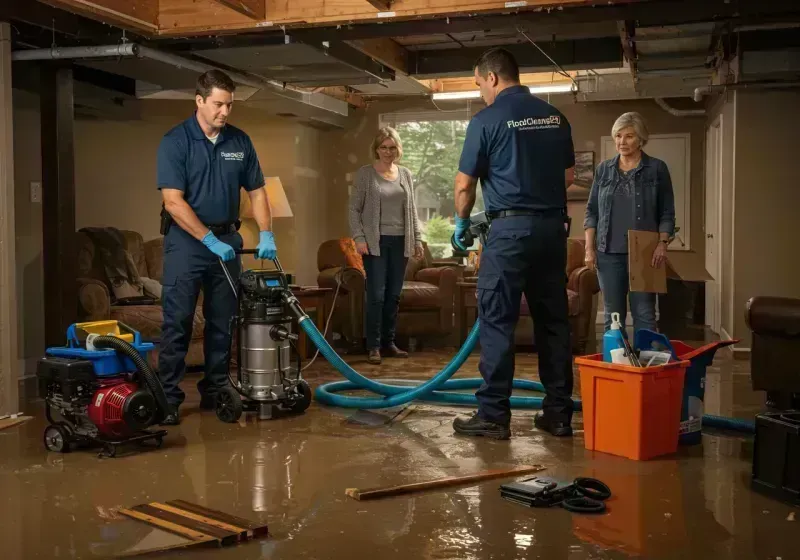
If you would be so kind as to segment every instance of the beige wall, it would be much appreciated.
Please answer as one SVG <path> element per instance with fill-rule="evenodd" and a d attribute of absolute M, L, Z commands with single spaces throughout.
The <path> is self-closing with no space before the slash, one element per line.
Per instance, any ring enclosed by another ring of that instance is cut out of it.
<path fill-rule="evenodd" d="M 159 237 L 160 194 L 156 188 L 156 151 L 162 135 L 192 112 L 191 102 L 148 102 L 143 113 L 144 118 L 135 122 L 79 119 L 75 123 L 76 227 L 111 226 L 139 231 L 146 240 Z M 316 284 L 316 250 L 321 241 L 341 234 L 341 216 L 331 216 L 327 209 L 329 179 L 324 170 L 323 137 L 326 133 L 284 118 L 271 117 L 261 112 L 238 105 L 230 122 L 242 128 L 251 136 L 265 175 L 280 177 L 295 217 L 275 219 L 273 225 L 280 258 L 285 269 L 294 272 L 298 283 Z M 17 278 L 21 305 L 19 332 L 21 358 L 34 359 L 43 353 L 42 205 L 30 202 L 29 183 L 41 180 L 40 121 L 37 96 L 14 89 L 14 131 L 17 238 Z M 254 247 L 258 240 L 258 230 L 253 220 L 246 220 L 241 231 L 247 247 Z M 244 266 L 258 266 L 252 258 L 246 257 Z"/>
<path fill-rule="evenodd" d="M 735 273 L 733 301 L 733 337 L 742 338 L 744 347 L 750 346 L 750 336 L 744 319 L 745 303 L 751 296 L 762 295 L 800 297 L 800 264 L 795 256 L 797 210 L 800 206 L 800 190 L 794 164 L 797 156 L 797 134 L 800 129 L 800 93 L 796 91 L 743 91 L 736 93 L 735 178 L 735 208 L 733 212 L 734 242 L 733 260 Z"/>

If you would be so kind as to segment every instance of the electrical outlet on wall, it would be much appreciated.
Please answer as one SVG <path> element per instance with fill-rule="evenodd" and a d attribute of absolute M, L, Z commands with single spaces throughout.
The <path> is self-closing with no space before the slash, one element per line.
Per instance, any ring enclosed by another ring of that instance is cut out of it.
<path fill-rule="evenodd" d="M 30 182 L 30 199 L 32 203 L 42 203 L 42 186 L 41 182 Z"/>

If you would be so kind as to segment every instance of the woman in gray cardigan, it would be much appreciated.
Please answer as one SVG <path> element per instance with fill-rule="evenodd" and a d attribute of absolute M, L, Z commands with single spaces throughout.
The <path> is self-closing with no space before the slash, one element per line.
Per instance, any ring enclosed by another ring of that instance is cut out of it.
<path fill-rule="evenodd" d="M 372 163 L 357 170 L 349 208 L 349 219 L 352 236 L 363 259 L 366 275 L 366 333 L 369 363 L 380 364 L 382 356 L 405 358 L 409 355 L 395 345 L 396 320 L 407 261 L 410 256 L 422 257 L 422 242 L 414 197 L 413 181 L 409 170 L 395 163 L 402 157 L 402 143 L 394 128 L 384 127 L 379 130 L 371 145 Z"/>

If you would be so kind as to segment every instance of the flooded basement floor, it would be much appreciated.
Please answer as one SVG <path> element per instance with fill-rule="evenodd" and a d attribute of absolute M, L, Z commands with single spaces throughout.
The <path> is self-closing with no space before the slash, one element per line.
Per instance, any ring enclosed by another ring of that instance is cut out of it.
<path fill-rule="evenodd" d="M 152 501 L 186 500 L 268 524 L 271 536 L 231 547 L 172 550 L 141 558 L 254 559 L 535 559 L 675 558 L 679 559 L 799 559 L 800 511 L 749 490 L 753 439 L 735 434 L 705 433 L 702 444 L 681 449 L 677 455 L 642 463 L 584 450 L 581 414 L 575 416 L 573 439 L 555 439 L 532 428 L 533 411 L 514 411 L 511 441 L 501 442 L 454 436 L 450 422 L 466 410 L 420 403 L 400 421 L 382 424 L 379 416 L 323 407 L 315 403 L 303 416 L 260 422 L 250 418 L 234 425 L 220 423 L 212 412 L 200 412 L 193 378 L 186 381 L 188 400 L 182 411 L 182 426 L 170 429 L 162 449 L 102 460 L 95 452 L 47 453 L 42 446 L 43 418 L 41 401 L 29 403 L 24 411 L 36 419 L 0 432 L 0 539 L 6 559 L 69 559 L 106 557 L 179 543 L 178 537 L 120 517 L 114 510 Z M 559 509 L 530 509 L 501 499 L 498 480 L 465 487 L 361 503 L 345 496 L 345 489 L 393 485 L 522 465 L 543 465 L 544 475 L 566 480 L 589 475 L 607 482 L 613 493 L 605 515 L 578 515 Z M 748 364 L 720 352 L 706 380 L 706 413 L 750 418 L 762 408 L 763 394 L 751 392 Z M 386 360 L 382 367 L 368 366 L 361 355 L 348 360 L 368 376 L 427 379 L 449 359 L 448 351 L 425 351 L 406 361 Z M 339 377 L 320 359 L 308 372 L 312 385 Z M 519 354 L 516 367 L 520 377 L 535 378 L 536 356 Z M 459 375 L 477 376 L 477 358 L 472 356 Z"/>

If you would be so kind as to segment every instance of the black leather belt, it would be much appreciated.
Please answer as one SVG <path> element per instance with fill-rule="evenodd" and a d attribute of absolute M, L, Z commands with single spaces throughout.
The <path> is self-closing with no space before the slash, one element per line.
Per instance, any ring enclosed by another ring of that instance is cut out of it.
<path fill-rule="evenodd" d="M 207 226 L 210 231 L 215 235 L 223 235 L 236 232 L 239 228 L 241 223 L 240 221 L 236 221 L 235 223 L 218 225 L 213 225 Z"/>
<path fill-rule="evenodd" d="M 544 209 L 540 210 L 526 209 L 508 209 L 510 210 L 505 210 L 493 212 L 486 212 L 486 217 L 491 220 L 508 217 L 521 216 L 561 216 L 565 215 L 565 211 L 562 209 Z"/>

